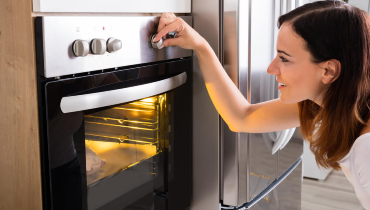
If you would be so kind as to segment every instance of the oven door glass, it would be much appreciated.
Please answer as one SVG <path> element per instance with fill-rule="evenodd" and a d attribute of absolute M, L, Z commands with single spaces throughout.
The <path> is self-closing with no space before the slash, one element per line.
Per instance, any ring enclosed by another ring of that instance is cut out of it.
<path fill-rule="evenodd" d="M 57 80 L 43 81 L 39 76 L 39 103 L 45 105 L 39 108 L 40 118 L 40 142 L 43 188 L 44 209 L 92 210 L 96 209 L 103 210 L 186 210 L 190 205 L 191 192 L 192 106 L 192 79 L 191 58 L 182 60 L 113 71 Z"/>
<path fill-rule="evenodd" d="M 85 141 L 85 155 L 87 195 L 87 201 L 88 209 L 97 209 L 111 202 L 118 202 L 122 206 L 138 205 L 130 203 L 147 194 L 153 194 L 153 188 L 163 186 L 163 177 L 159 171 L 164 167 L 159 165 L 164 161 L 164 154 L 167 147 L 168 149 L 168 113 L 167 94 L 162 94 L 156 96 L 147 98 L 101 111 L 84 115 Z M 155 204 L 149 203 L 146 208 L 137 206 L 135 209 L 150 209 L 150 206 Z M 123 199 L 128 197 L 132 197 L 132 199 Z M 146 205 L 142 203 L 140 205 Z"/>

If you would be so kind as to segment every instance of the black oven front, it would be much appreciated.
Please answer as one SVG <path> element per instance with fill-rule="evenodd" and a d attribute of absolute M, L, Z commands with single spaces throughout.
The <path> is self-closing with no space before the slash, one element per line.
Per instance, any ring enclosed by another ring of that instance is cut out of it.
<path fill-rule="evenodd" d="M 111 72 L 50 81 L 39 78 L 40 102 L 43 114 L 41 118 L 44 131 L 41 143 L 44 195 L 47 209 L 105 209 L 146 210 L 185 209 L 190 205 L 191 185 L 192 110 L 191 59 L 162 63 Z M 155 89 L 159 89 L 159 94 Z"/>
<path fill-rule="evenodd" d="M 165 53 L 171 53 L 171 49 L 166 49 L 164 54 L 157 53 L 158 57 L 165 56 L 157 61 L 81 73 L 55 77 L 50 77 L 39 73 L 45 71 L 47 62 L 45 38 L 45 32 L 39 32 L 42 21 L 36 23 L 36 43 L 39 48 L 37 55 L 39 75 L 38 80 L 38 87 L 43 198 L 44 209 L 92 210 L 96 209 L 123 210 L 186 210 L 190 205 L 191 195 L 192 155 L 192 57 L 166 59 Z M 159 52 L 149 47 L 146 52 Z M 143 35 L 150 40 L 149 32 Z M 109 59 L 118 54 L 109 54 Z M 65 64 L 66 72 L 70 66 Z M 80 58 L 72 58 L 72 62 Z M 73 50 L 72 44 L 68 50 Z M 104 58 L 100 56 L 93 59 Z"/>

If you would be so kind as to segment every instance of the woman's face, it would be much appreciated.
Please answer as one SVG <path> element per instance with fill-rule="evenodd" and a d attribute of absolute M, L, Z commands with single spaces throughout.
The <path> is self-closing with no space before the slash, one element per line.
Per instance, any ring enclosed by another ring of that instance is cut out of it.
<path fill-rule="evenodd" d="M 321 80 L 322 68 L 317 64 L 312 62 L 311 55 L 305 48 L 303 39 L 294 32 L 290 25 L 291 24 L 283 23 L 280 29 L 277 40 L 277 55 L 268 68 L 267 73 L 274 75 L 279 83 L 279 88 L 281 92 L 281 100 L 285 103 L 296 103 L 307 99 L 312 100 L 317 100 L 315 97 L 320 95 L 324 85 Z M 282 83 L 286 85 L 286 86 L 280 84 Z"/>

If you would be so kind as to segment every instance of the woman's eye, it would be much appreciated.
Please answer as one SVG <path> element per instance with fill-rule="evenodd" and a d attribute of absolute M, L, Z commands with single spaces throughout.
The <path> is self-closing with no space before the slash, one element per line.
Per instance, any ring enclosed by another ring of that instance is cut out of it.
<path fill-rule="evenodd" d="M 288 60 L 286 60 L 283 56 L 279 56 L 282 62 L 288 62 Z"/>

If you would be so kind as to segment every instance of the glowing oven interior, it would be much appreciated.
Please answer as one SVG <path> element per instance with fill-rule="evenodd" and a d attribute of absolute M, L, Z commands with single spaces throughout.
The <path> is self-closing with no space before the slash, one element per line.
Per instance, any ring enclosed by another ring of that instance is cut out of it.
<path fill-rule="evenodd" d="M 168 143 L 168 123 L 166 99 L 166 94 L 164 94 L 121 105 L 113 108 L 87 115 L 84 116 L 85 130 L 86 162 L 87 180 L 87 185 L 92 185 L 97 182 L 133 167 L 143 161 L 153 157 L 162 152 L 162 149 L 167 147 Z M 156 174 L 155 167 L 148 169 L 148 173 Z"/>

